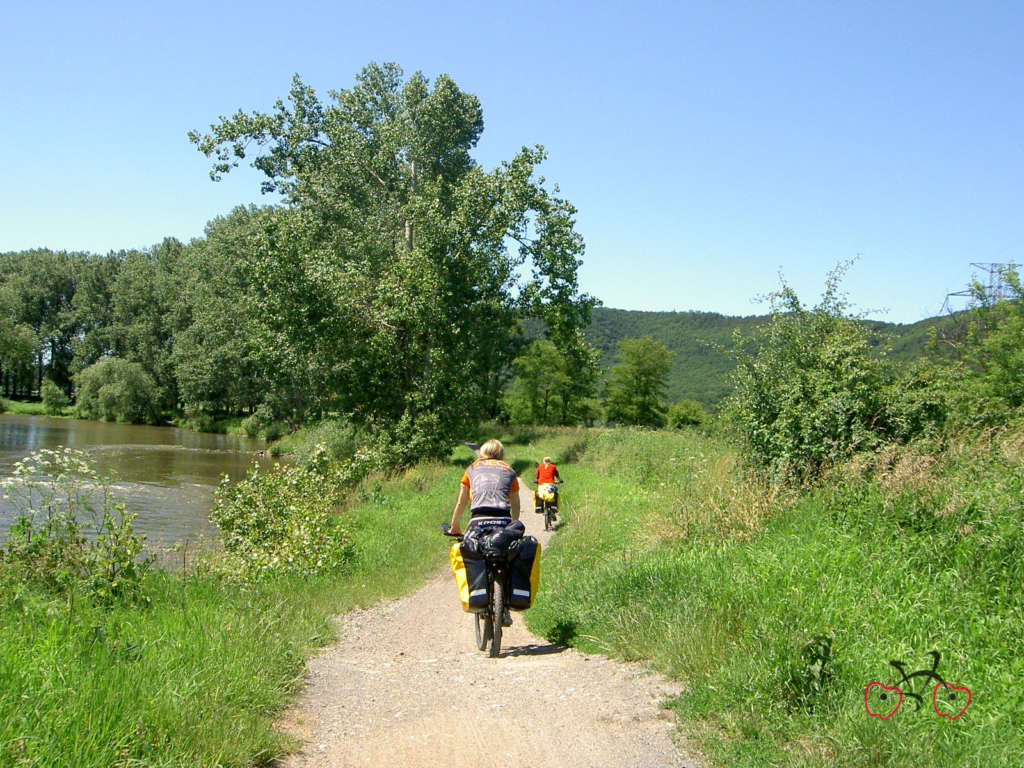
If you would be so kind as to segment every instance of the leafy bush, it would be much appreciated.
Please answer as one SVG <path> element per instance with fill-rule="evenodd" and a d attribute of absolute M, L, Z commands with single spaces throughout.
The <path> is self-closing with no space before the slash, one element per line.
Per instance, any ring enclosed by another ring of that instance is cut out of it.
<path fill-rule="evenodd" d="M 81 591 L 97 602 L 146 601 L 142 588 L 143 576 L 153 561 L 141 556 L 145 537 L 134 533 L 132 526 L 135 515 L 125 514 L 125 507 L 112 494 L 112 478 L 99 476 L 83 452 L 66 448 L 40 450 L 15 465 L 12 478 L 5 483 L 4 498 L 18 510 L 6 547 L 0 554 L 0 563 L 5 578 L 40 585 L 51 591 L 69 595 Z"/>
<path fill-rule="evenodd" d="M 281 439 L 288 431 L 287 425 L 283 422 L 279 421 L 272 421 L 264 426 L 264 435 L 268 441 L 275 441 Z"/>
<path fill-rule="evenodd" d="M 41 397 L 45 412 L 49 415 L 55 416 L 59 415 L 63 412 L 64 408 L 72 403 L 62 388 L 48 378 L 43 380 L 41 388 Z"/>
<path fill-rule="evenodd" d="M 8 404 L 6 400 L 0 397 L 0 413 L 5 413 L 8 409 Z"/>
<path fill-rule="evenodd" d="M 877 446 L 884 425 L 882 392 L 885 379 L 884 364 L 872 356 L 865 324 L 847 313 L 846 301 L 837 293 L 842 267 L 830 273 L 820 304 L 809 311 L 802 305 L 794 291 L 786 285 L 771 296 L 770 322 L 756 330 L 750 341 L 737 337 L 737 349 L 753 348 L 753 352 L 741 351 L 733 377 L 735 388 L 726 405 L 751 461 L 776 475 L 803 478 L 814 475 L 823 467 L 846 458 L 857 450 Z"/>
<path fill-rule="evenodd" d="M 263 425 L 259 418 L 254 414 L 243 419 L 240 426 L 247 436 L 251 438 L 255 438 L 259 435 Z"/>
<path fill-rule="evenodd" d="M 159 421 L 159 391 L 152 377 L 137 363 L 112 357 L 103 359 L 79 372 L 75 377 L 78 411 L 84 418 L 110 420 L 121 422 L 154 424 Z"/>
<path fill-rule="evenodd" d="M 301 429 L 289 436 L 287 450 L 301 466 L 314 467 L 326 459 L 337 462 L 347 461 L 353 457 L 364 442 L 362 432 L 349 421 L 342 419 L 328 419 L 311 426 Z"/>
<path fill-rule="evenodd" d="M 679 429 L 685 426 L 698 426 L 706 422 L 708 418 L 708 414 L 700 403 L 692 399 L 684 399 L 670 406 L 667 416 L 668 428 Z"/>
<path fill-rule="evenodd" d="M 225 548 L 224 568 L 229 572 L 245 576 L 256 576 L 272 573 L 295 573 L 310 575 L 340 567 L 350 556 L 349 538 L 340 518 L 332 509 L 333 488 L 320 472 L 292 465 L 283 465 L 267 473 L 253 467 L 242 481 L 233 484 L 226 476 L 215 492 L 215 502 L 209 518 L 220 528 Z"/>

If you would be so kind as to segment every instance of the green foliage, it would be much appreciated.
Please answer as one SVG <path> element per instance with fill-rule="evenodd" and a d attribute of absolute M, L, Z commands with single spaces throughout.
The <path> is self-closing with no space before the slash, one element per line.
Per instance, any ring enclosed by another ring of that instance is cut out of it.
<path fill-rule="evenodd" d="M 716 408 L 732 390 L 731 373 L 735 367 L 734 340 L 736 330 L 745 338 L 751 336 L 756 328 L 768 322 L 768 316 L 735 317 L 705 312 L 651 312 L 595 307 L 592 312 L 592 320 L 585 333 L 586 340 L 603 354 L 600 359 L 605 374 L 613 363 L 618 342 L 623 339 L 649 336 L 664 344 L 673 354 L 667 381 L 666 395 L 668 400 L 694 399 L 710 410 Z M 963 319 L 962 313 L 955 316 L 932 318 L 908 325 L 865 320 L 873 353 L 894 362 L 909 363 L 926 356 L 931 332 L 946 334 Z M 951 345 L 943 344 L 939 351 L 943 359 L 953 356 Z M 541 332 L 532 326 L 527 328 L 530 339 Z"/>
<path fill-rule="evenodd" d="M 62 414 L 64 409 L 71 404 L 71 400 L 61 388 L 50 379 L 44 379 L 41 389 L 41 398 L 44 409 L 47 415 L 56 416 Z"/>
<path fill-rule="evenodd" d="M 606 414 L 609 422 L 616 424 L 660 427 L 665 425 L 665 407 L 662 401 L 666 387 L 666 379 L 671 361 L 671 353 L 664 345 L 649 337 L 637 339 L 627 339 L 620 341 L 616 364 L 611 370 L 605 392 Z"/>
<path fill-rule="evenodd" d="M 482 417 L 496 413 L 505 373 L 516 350 L 517 317 L 542 317 L 562 349 L 587 322 L 592 300 L 578 294 L 576 277 L 583 240 L 573 231 L 573 206 L 548 192 L 534 174 L 544 155 L 542 148 L 526 149 L 492 172 L 483 171 L 470 156 L 484 126 L 479 100 L 442 75 L 432 84 L 419 72 L 406 79 L 397 64 L 370 65 L 360 73 L 353 88 L 332 92 L 326 104 L 296 76 L 287 103 L 279 102 L 273 114 L 240 112 L 211 127 L 210 134 L 189 134 L 201 151 L 214 159 L 212 174 L 216 179 L 255 149 L 254 165 L 265 174 L 264 188 L 282 193 L 289 207 L 266 210 L 253 225 L 240 273 L 249 285 L 252 311 L 259 310 L 266 350 L 282 350 L 273 373 L 292 371 L 300 389 L 273 393 L 274 417 L 289 419 L 294 396 L 312 392 L 316 410 L 338 412 L 381 437 L 394 461 L 404 465 L 424 456 L 440 457 Z M 519 279 L 528 263 L 530 279 Z"/>
<path fill-rule="evenodd" d="M 159 422 L 159 390 L 152 378 L 140 364 L 116 358 L 105 358 L 79 372 L 75 377 L 77 396 L 76 408 L 84 418 L 111 420 L 120 422 L 153 424 Z"/>
<path fill-rule="evenodd" d="M 287 425 L 281 421 L 272 421 L 264 425 L 263 430 L 265 438 L 269 441 L 275 441 L 280 439 L 288 433 Z"/>
<path fill-rule="evenodd" d="M 345 462 L 353 459 L 360 448 L 367 442 L 366 437 L 355 425 L 346 419 L 332 418 L 302 429 L 288 436 L 286 450 L 301 466 L 311 467 L 319 465 L 326 459 L 332 462 Z"/>
<path fill-rule="evenodd" d="M 1024 623 L 1019 585 L 1024 578 L 1023 435 L 1019 427 L 950 442 L 949 450 L 935 454 L 900 445 L 838 469 L 819 487 L 779 494 L 779 487 L 749 488 L 732 449 L 697 432 L 610 430 L 593 435 L 572 479 L 587 488 L 585 502 L 565 506 L 563 530 L 545 553 L 543 587 L 526 619 L 533 630 L 585 650 L 648 663 L 685 683 L 686 691 L 671 703 L 685 732 L 716 765 L 772 766 L 963 765 L 1017 766 L 1024 743 L 1024 727 L 1016 682 L 1024 672 L 1017 650 Z M 889 659 L 902 659 L 911 670 L 930 666 L 933 648 L 941 653 L 940 675 L 972 688 L 975 697 L 963 718 L 952 722 L 933 713 L 930 687 L 919 712 L 908 697 L 892 720 L 883 722 L 865 713 L 865 688 L 869 681 L 896 679 Z M 756 503 L 765 511 L 748 518 L 743 510 Z M 734 524 L 747 518 L 753 527 Z"/>
<path fill-rule="evenodd" d="M 668 410 L 667 417 L 667 427 L 674 429 L 680 429 L 687 426 L 698 426 L 704 424 L 710 416 L 700 403 L 691 399 L 684 399 L 671 405 Z"/>
<path fill-rule="evenodd" d="M 772 311 L 768 324 L 756 330 L 751 339 L 737 338 L 737 348 L 741 350 L 728 409 L 750 461 L 778 476 L 802 478 L 815 475 L 822 467 L 845 459 L 855 451 L 876 446 L 882 437 L 883 411 L 882 389 L 886 379 L 883 364 L 871 354 L 867 329 L 856 317 L 850 317 L 837 285 L 844 269 L 838 268 L 829 275 L 820 304 L 807 310 L 787 284 L 770 296 Z"/>
<path fill-rule="evenodd" d="M 48 359 L 46 374 L 61 387 L 69 385 L 73 343 L 80 333 L 70 309 L 76 289 L 75 264 L 80 255 L 40 249 L 25 252 L 0 254 L 0 355 L 12 368 L 16 384 L 25 396 L 33 389 L 33 373 L 42 374 L 43 358 Z M 37 363 L 38 369 L 33 372 L 33 361 Z"/>
<path fill-rule="evenodd" d="M 553 342 L 546 340 L 533 341 L 524 353 L 512 362 L 517 376 L 505 397 L 505 406 L 510 418 L 514 423 L 544 425 L 560 424 L 567 415 L 568 407 L 562 395 L 571 379 L 565 359 Z"/>
<path fill-rule="evenodd" d="M 66 597 L 71 607 L 75 593 L 82 593 L 92 600 L 103 603 L 147 601 L 142 589 L 143 578 L 152 561 L 142 556 L 144 537 L 134 533 L 132 526 L 134 518 L 114 496 L 112 478 L 98 476 L 83 452 L 66 448 L 41 450 L 18 462 L 4 488 L 4 498 L 16 509 L 16 521 L 10 531 L 6 547 L 0 553 L 0 580 L 37 585 Z"/>
<path fill-rule="evenodd" d="M 332 500 L 338 493 L 318 469 L 307 469 L 292 465 L 281 465 L 268 473 L 252 468 L 244 479 L 234 484 L 226 478 L 215 492 L 215 503 L 209 517 L 220 529 L 225 550 L 224 569 L 232 573 L 252 577 L 283 573 L 313 575 L 334 570 L 343 565 L 350 555 L 349 537 L 340 517 L 334 512 Z"/>
<path fill-rule="evenodd" d="M 243 419 L 240 426 L 243 431 L 248 437 L 253 438 L 258 437 L 263 428 L 263 424 L 261 420 L 255 413 Z"/>
<path fill-rule="evenodd" d="M 978 378 L 977 400 L 979 404 L 977 422 L 1005 422 L 1010 413 L 1024 406 L 1024 343 L 1024 290 L 1017 269 L 1011 265 L 1000 269 L 1001 290 L 994 294 L 986 287 L 976 281 L 971 285 L 974 298 L 966 354 L 966 360 Z M 991 419 L 984 410 L 1002 412 L 1002 418 Z"/>
<path fill-rule="evenodd" d="M 298 574 L 250 581 L 216 576 L 201 570 L 180 574 L 151 569 L 142 584 L 149 606 L 119 602 L 109 606 L 80 601 L 70 616 L 59 598 L 27 585 L 0 584 L 0 765 L 66 766 L 104 768 L 112 766 L 216 766 L 250 768 L 282 759 L 294 744 L 274 723 L 294 698 L 307 659 L 333 636 L 333 615 L 385 599 L 403 596 L 435 574 L 446 553 L 436 531 L 436 520 L 423 510 L 450 507 L 462 468 L 446 464 L 421 465 L 398 477 L 367 480 L 365 497 L 358 489 L 346 517 L 353 533 L 351 557 L 345 567 L 313 577 Z"/>

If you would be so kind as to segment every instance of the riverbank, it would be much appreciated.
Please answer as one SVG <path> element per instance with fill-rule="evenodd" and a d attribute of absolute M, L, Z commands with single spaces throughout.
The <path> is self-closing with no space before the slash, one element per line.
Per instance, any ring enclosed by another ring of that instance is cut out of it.
<path fill-rule="evenodd" d="M 273 717 L 300 686 L 305 657 L 332 637 L 330 615 L 405 592 L 435 570 L 443 555 L 433 531 L 459 478 L 456 466 L 434 466 L 396 481 L 370 481 L 358 490 L 346 515 L 353 532 L 354 555 L 344 572 L 316 578 L 281 578 L 250 584 L 237 583 L 199 571 L 182 574 L 151 572 L 143 587 L 151 602 L 147 607 L 76 605 L 72 608 L 30 589 L 3 588 L 0 606 L 0 763 L 12 765 L 70 765 L 101 768 L 126 764 L 260 766 L 283 754 L 288 745 L 273 728 Z"/>
<path fill-rule="evenodd" d="M 469 449 L 458 449 L 450 462 L 416 466 L 396 478 L 368 477 L 348 496 L 340 510 L 352 541 L 352 553 L 343 570 L 318 577 L 276 578 L 245 584 L 215 576 L 201 568 L 183 574 L 150 572 L 142 589 L 150 598 L 148 606 L 99 607 L 80 602 L 71 604 L 15 583 L 0 584 L 0 765 L 72 765 L 83 768 L 137 765 L 267 765 L 290 749 L 291 742 L 274 728 L 274 718 L 299 689 L 307 656 L 333 637 L 332 615 L 405 594 L 445 567 L 448 547 L 438 534 L 439 524 L 449 517 L 462 471 L 472 457 Z M 571 434 L 541 448 L 509 444 L 509 459 L 523 469 L 536 461 L 534 454 L 573 442 Z"/>
<path fill-rule="evenodd" d="M 166 422 L 159 426 L 174 426 L 196 432 L 216 434 L 227 434 L 251 437 L 242 426 L 245 417 L 238 416 L 215 418 L 188 419 L 181 413 L 168 418 Z M 47 416 L 55 418 L 80 418 L 73 404 L 62 408 L 59 413 L 48 413 L 42 401 L 30 401 L 0 398 L 0 413 Z"/>
<path fill-rule="evenodd" d="M 941 454 L 900 447 L 838 469 L 821 486 L 786 492 L 745 482 L 729 447 L 699 434 L 611 430 L 595 434 L 563 493 L 565 528 L 545 558 L 545 590 L 527 619 L 532 629 L 551 639 L 623 659 L 646 660 L 688 688 L 670 703 L 684 730 L 715 764 L 734 766 L 1018 766 L 1024 750 L 1024 715 L 1019 682 L 1024 676 L 1019 639 L 1024 636 L 1024 487 L 1024 431 L 1019 429 L 958 438 Z M 901 675 L 889 660 L 902 661 L 908 673 L 933 666 L 932 650 L 939 654 L 937 670 L 944 680 L 972 691 L 969 709 L 958 717 L 968 693 L 919 679 L 903 682 L 902 706 L 890 719 L 881 719 L 893 709 L 869 683 L 899 684 Z"/>
<path fill-rule="evenodd" d="M 5 413 L 27 415 L 52 416 L 56 418 L 74 418 L 74 412 L 73 406 L 69 406 L 62 408 L 60 413 L 56 414 L 48 414 L 42 402 L 14 400 L 4 398 L 0 398 L 0 413 Z"/>

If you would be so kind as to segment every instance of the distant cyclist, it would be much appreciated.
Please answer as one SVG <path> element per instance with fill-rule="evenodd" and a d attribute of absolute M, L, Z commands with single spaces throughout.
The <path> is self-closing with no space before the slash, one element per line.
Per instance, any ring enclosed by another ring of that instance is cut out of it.
<path fill-rule="evenodd" d="M 535 476 L 538 493 L 535 497 L 536 499 L 536 506 L 535 510 L 538 514 L 542 512 L 539 493 L 542 485 L 551 485 L 554 496 L 554 503 L 557 508 L 557 483 L 561 482 L 561 478 L 555 464 L 553 464 L 550 457 L 544 457 L 541 464 L 537 465 Z"/>

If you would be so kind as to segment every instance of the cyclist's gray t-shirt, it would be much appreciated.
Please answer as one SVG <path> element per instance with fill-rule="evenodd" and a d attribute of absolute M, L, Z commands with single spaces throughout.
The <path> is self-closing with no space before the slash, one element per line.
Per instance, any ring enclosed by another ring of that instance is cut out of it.
<path fill-rule="evenodd" d="M 482 509 L 510 511 L 510 495 L 519 491 L 517 476 L 515 472 L 506 462 L 496 459 L 479 459 L 467 468 L 460 482 L 469 488 L 471 511 Z"/>

